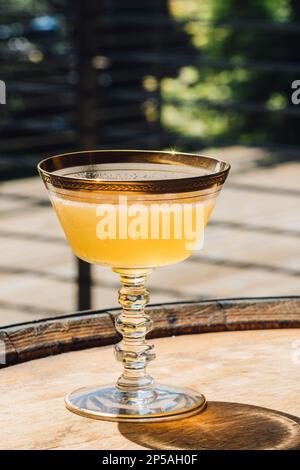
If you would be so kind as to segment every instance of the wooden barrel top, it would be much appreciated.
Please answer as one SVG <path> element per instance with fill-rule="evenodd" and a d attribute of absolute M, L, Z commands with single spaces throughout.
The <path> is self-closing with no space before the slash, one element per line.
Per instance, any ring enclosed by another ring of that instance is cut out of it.
<path fill-rule="evenodd" d="M 4 341 L 8 354 L 6 367 L 0 371 L 1 411 L 0 449 L 7 449 L 257 449 L 300 449 L 300 398 L 298 393 L 300 374 L 300 297 L 287 298 L 239 299 L 157 305 L 150 308 L 155 326 L 152 333 L 158 357 L 149 367 L 151 374 L 159 381 L 174 385 L 192 387 L 204 393 L 208 400 L 208 407 L 203 413 L 184 420 L 163 423 L 137 424 L 96 421 L 74 415 L 65 409 L 63 397 L 77 387 L 114 383 L 120 371 L 120 365 L 115 361 L 111 345 L 120 339 L 114 330 L 113 321 L 118 310 L 79 313 L 54 319 L 9 326 L 0 329 L 0 340 Z"/>

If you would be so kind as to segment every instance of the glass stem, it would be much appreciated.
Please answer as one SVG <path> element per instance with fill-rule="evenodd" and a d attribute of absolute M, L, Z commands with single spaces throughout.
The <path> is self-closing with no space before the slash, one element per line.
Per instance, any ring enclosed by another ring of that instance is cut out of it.
<path fill-rule="evenodd" d="M 155 358 L 154 346 L 146 342 L 146 334 L 153 328 L 153 322 L 144 310 L 149 301 L 149 293 L 144 286 L 150 269 L 114 269 L 115 272 L 119 274 L 122 286 L 119 292 L 119 302 L 122 307 L 122 312 L 116 319 L 115 323 L 117 331 L 123 336 L 122 341 L 115 346 L 116 357 L 123 365 L 124 369 L 122 374 L 119 378 L 116 385 L 119 392 L 124 392 L 125 399 L 140 400 L 150 399 L 154 397 L 153 386 L 154 383 L 153 378 L 146 373 L 146 369 L 147 363 Z"/>

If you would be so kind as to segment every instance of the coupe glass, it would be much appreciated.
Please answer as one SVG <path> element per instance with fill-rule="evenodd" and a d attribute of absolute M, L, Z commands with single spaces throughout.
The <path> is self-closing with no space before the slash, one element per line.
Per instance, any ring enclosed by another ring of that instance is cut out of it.
<path fill-rule="evenodd" d="M 146 366 L 155 356 L 153 345 L 146 342 L 145 336 L 152 328 L 152 321 L 145 311 L 149 298 L 145 285 L 148 274 L 156 267 L 176 263 L 185 259 L 201 244 L 204 229 L 229 170 L 229 165 L 220 160 L 204 156 L 162 151 L 114 150 L 110 151 L 86 151 L 54 156 L 43 161 L 37 166 L 47 188 L 53 206 L 70 245 L 77 256 L 90 263 L 110 266 L 120 277 L 119 301 L 123 311 L 117 318 L 115 324 L 117 330 L 122 336 L 122 341 L 115 346 L 116 357 L 123 365 L 123 372 L 116 384 L 92 388 L 82 388 L 71 393 L 65 399 L 66 407 L 73 412 L 91 418 L 119 421 L 159 421 L 183 418 L 197 413 L 204 409 L 206 401 L 204 396 L 196 391 L 156 383 L 146 370 Z"/>

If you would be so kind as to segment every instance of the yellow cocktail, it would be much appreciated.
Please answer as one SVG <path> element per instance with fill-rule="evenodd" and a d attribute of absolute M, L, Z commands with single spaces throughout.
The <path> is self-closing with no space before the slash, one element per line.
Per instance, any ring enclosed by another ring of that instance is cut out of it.
<path fill-rule="evenodd" d="M 70 245 L 77 256 L 90 263 L 108 265 L 119 275 L 122 286 L 119 292 L 119 300 L 123 311 L 116 319 L 116 328 L 123 338 L 115 347 L 116 357 L 123 365 L 123 372 L 115 385 L 96 388 L 83 388 L 70 393 L 65 400 L 67 408 L 75 413 L 91 418 L 121 421 L 157 421 L 183 418 L 199 412 L 204 408 L 206 401 L 203 395 L 195 391 L 158 384 L 146 372 L 147 363 L 155 357 L 153 345 L 146 343 L 146 335 L 152 328 L 152 321 L 144 310 L 149 298 L 145 285 L 148 274 L 156 267 L 176 263 L 185 259 L 202 244 L 204 231 L 218 195 L 228 174 L 229 165 L 219 160 L 199 155 L 180 154 L 173 152 L 129 151 L 91 151 L 55 156 L 41 162 L 38 168 L 48 190 L 51 201 Z"/>
<path fill-rule="evenodd" d="M 183 260 L 190 256 L 201 239 L 204 229 L 214 205 L 214 197 L 203 201 L 197 196 L 187 198 L 182 195 L 172 199 L 151 198 L 137 202 L 136 198 L 125 198 L 121 194 L 103 198 L 81 194 L 80 198 L 75 198 L 70 190 L 64 197 L 52 195 L 51 200 L 69 243 L 76 255 L 87 262 L 95 264 L 106 264 L 113 267 L 136 268 L 151 268 L 175 263 Z"/>

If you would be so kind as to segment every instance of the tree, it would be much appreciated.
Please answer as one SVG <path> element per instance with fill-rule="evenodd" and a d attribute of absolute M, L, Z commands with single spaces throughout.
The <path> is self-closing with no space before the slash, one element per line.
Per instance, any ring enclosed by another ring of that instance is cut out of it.
<path fill-rule="evenodd" d="M 203 15 L 203 2 L 194 0 L 193 21 L 182 14 L 181 19 L 186 19 L 187 23 L 186 29 L 190 33 L 192 42 L 198 50 L 198 61 L 187 68 L 182 69 L 177 80 L 166 80 L 163 89 L 167 100 L 183 98 L 187 104 L 170 105 L 165 114 L 165 122 L 172 129 L 172 118 L 174 129 L 187 135 L 202 137 L 208 143 L 226 143 L 237 142 L 247 144 L 266 144 L 273 143 L 296 144 L 300 142 L 296 116 L 286 111 L 291 95 L 291 82 L 297 78 L 292 66 L 299 64 L 300 53 L 297 43 L 299 33 L 293 23 L 300 20 L 300 6 L 295 0 L 247 0 L 243 2 L 236 0 L 205 0 L 206 9 Z M 181 117 L 176 123 L 176 111 Z"/>

